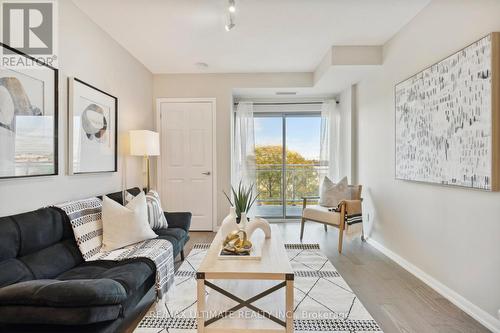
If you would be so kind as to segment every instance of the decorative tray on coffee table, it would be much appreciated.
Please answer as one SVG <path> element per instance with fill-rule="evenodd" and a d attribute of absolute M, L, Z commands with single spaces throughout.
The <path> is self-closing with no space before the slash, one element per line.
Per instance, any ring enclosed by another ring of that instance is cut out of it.
<path fill-rule="evenodd" d="M 263 242 L 265 238 L 263 234 L 257 232 L 251 240 L 252 246 L 249 254 L 235 254 L 225 251 L 221 243 L 220 248 L 218 256 L 218 259 L 225 260 L 261 260 Z"/>

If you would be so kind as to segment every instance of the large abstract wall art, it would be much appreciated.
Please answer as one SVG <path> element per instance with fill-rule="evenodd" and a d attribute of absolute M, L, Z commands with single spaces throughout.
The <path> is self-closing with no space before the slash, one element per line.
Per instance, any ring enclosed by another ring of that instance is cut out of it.
<path fill-rule="evenodd" d="M 500 146 L 499 120 L 500 106 L 500 33 L 492 33 L 449 57 L 396 85 L 395 90 L 395 171 L 397 179 L 425 182 L 481 189 L 494 191 L 499 190 Z"/>

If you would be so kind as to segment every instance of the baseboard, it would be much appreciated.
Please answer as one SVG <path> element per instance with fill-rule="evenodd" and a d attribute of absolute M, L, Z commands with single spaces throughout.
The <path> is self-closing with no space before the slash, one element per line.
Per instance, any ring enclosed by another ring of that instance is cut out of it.
<path fill-rule="evenodd" d="M 406 270 L 418 278 L 426 284 L 465 312 L 493 332 L 500 333 L 500 320 L 480 308 L 459 294 L 408 261 L 371 238 L 367 238 L 367 242 L 375 248 L 394 261 Z"/>

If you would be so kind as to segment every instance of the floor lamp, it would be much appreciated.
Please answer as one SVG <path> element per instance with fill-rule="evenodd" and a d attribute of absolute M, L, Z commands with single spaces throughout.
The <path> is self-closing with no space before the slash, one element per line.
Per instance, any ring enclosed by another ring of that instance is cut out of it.
<path fill-rule="evenodd" d="M 130 155 L 135 156 L 143 156 L 146 161 L 147 175 L 147 190 L 149 193 L 150 187 L 150 156 L 160 156 L 160 151 L 159 134 L 155 132 L 147 130 L 133 130 L 129 132 L 130 136 Z"/>

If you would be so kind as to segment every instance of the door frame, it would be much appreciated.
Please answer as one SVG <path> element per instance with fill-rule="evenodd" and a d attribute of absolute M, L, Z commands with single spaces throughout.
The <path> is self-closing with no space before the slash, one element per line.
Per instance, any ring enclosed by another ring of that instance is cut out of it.
<path fill-rule="evenodd" d="M 216 149 L 217 145 L 216 140 L 216 98 L 165 98 L 161 97 L 156 99 L 155 122 L 155 130 L 159 133 L 161 139 L 161 120 L 160 122 L 161 106 L 162 103 L 211 103 L 212 107 L 212 171 L 211 169 L 212 177 L 212 231 L 216 231 L 217 225 L 217 159 Z M 158 157 L 156 163 L 157 173 L 156 186 L 161 197 L 162 194 L 160 185 L 162 179 L 161 174 L 162 171 L 161 166 L 161 157 Z"/>

